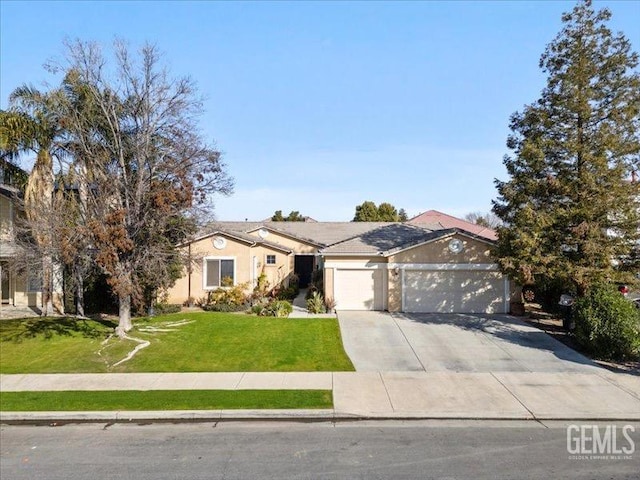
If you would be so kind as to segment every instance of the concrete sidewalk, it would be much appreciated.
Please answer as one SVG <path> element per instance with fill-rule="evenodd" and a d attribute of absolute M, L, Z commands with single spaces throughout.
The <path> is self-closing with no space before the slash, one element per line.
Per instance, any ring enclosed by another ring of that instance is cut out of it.
<path fill-rule="evenodd" d="M 155 421 L 197 421 L 231 419 L 280 419 L 333 420 L 363 418 L 386 419 L 464 419 L 617 420 L 623 421 L 640 420 L 640 377 L 603 371 L 598 373 L 500 372 L 315 372 L 179 373 L 0 375 L 0 392 L 68 390 L 124 390 L 213 389 L 239 390 L 252 389 L 320 389 L 333 391 L 334 408 L 327 410 L 266 410 L 127 412 L 1 412 L 1 422 L 36 421 L 122 421 L 128 419 Z"/>

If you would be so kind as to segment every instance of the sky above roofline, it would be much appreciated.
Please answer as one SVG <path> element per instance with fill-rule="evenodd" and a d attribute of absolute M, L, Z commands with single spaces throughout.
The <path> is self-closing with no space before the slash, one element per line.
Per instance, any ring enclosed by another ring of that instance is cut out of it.
<path fill-rule="evenodd" d="M 432 208 L 458 217 L 473 211 L 488 211 L 495 194 L 494 179 L 506 177 L 502 164 L 510 114 L 537 99 L 546 79 L 538 67 L 540 54 L 561 28 L 560 14 L 574 7 L 571 1 L 292 2 L 37 2 L 1 1 L 0 6 L 0 107 L 6 108 L 9 93 L 20 84 L 53 81 L 41 65 L 62 55 L 64 38 L 95 40 L 106 46 L 117 36 L 136 46 L 147 40 L 157 45 L 174 75 L 191 75 L 206 98 L 202 134 L 222 150 L 231 175 L 236 179 L 236 193 L 229 198 L 214 198 L 218 220 L 258 220 L 270 217 L 275 210 L 296 211 L 320 221 L 352 219 L 356 205 L 366 200 L 391 203 L 413 216 Z M 594 1 L 595 8 L 609 7 L 613 14 L 611 28 L 625 32 L 636 52 L 640 47 L 640 1 Z"/>

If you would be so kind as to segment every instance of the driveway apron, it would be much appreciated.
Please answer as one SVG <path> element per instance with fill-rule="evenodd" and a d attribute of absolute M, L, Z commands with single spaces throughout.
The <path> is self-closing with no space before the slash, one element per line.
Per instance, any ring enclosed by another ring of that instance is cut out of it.
<path fill-rule="evenodd" d="M 391 314 L 384 312 L 340 311 L 338 315 L 345 348 L 357 371 L 493 372 L 591 372 L 599 368 L 589 359 L 562 344 L 543 332 L 514 317 L 505 315 L 445 314 Z"/>

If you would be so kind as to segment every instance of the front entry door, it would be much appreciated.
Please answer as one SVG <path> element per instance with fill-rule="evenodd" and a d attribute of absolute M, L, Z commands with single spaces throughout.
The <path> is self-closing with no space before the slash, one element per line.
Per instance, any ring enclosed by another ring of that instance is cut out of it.
<path fill-rule="evenodd" d="M 1 298 L 1 303 L 6 304 L 10 303 L 10 273 L 8 267 L 6 263 L 0 263 L 0 289 L 1 293 L 0 300 Z"/>
<path fill-rule="evenodd" d="M 314 255 L 296 255 L 294 259 L 294 272 L 299 278 L 299 286 L 302 288 L 306 288 L 310 283 L 314 265 Z"/>

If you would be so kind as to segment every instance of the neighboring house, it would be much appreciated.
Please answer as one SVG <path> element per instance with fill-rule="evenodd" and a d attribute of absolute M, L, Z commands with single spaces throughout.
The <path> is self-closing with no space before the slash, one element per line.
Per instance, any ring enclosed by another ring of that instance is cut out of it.
<path fill-rule="evenodd" d="M 38 270 L 20 266 L 21 262 L 17 261 L 22 253 L 21 248 L 15 243 L 16 225 L 16 220 L 20 212 L 19 207 L 20 190 L 10 184 L 9 176 L 5 174 L 0 164 L 0 275 L 1 305 L 6 305 L 23 307 L 41 307 L 41 276 Z"/>
<path fill-rule="evenodd" d="M 315 269 L 322 271 L 326 296 L 335 299 L 337 310 L 386 310 L 394 312 L 493 313 L 509 312 L 510 300 L 517 295 L 508 278 L 500 273 L 490 254 L 495 235 L 492 231 L 434 211 L 440 217 L 436 222 L 416 222 L 417 217 L 406 223 L 371 222 L 217 222 L 193 240 L 182 245 L 191 255 L 193 265 L 168 293 L 170 303 L 183 303 L 190 297 L 197 299 L 222 286 L 225 277 L 235 285 L 246 283 L 251 289 L 262 272 L 266 275 L 271 286 L 287 282 L 293 273 L 299 277 L 301 286 L 307 286 Z M 455 227 L 443 225 L 444 220 L 456 223 Z"/>
<path fill-rule="evenodd" d="M 435 210 L 430 210 L 408 220 L 407 223 L 416 224 L 434 225 L 438 224 L 442 226 L 442 228 L 459 228 L 466 231 L 491 240 L 497 240 L 497 234 L 493 229 L 463 220 L 443 213 Z"/>

